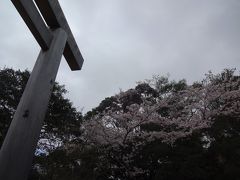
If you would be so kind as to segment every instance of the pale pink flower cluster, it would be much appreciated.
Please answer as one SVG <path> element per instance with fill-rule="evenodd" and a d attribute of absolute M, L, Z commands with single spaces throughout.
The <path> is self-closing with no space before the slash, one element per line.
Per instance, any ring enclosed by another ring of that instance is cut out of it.
<path fill-rule="evenodd" d="M 147 96 L 141 93 L 141 103 L 134 103 L 123 109 L 121 101 L 133 97 L 137 93 L 136 90 L 130 90 L 116 95 L 118 102 L 119 110 L 109 108 L 108 110 L 103 113 L 96 115 L 90 120 L 84 122 L 83 124 L 85 140 L 90 144 L 103 148 L 119 150 L 131 146 L 131 151 L 121 155 L 122 160 L 126 169 L 130 167 L 131 162 L 137 150 L 146 143 L 156 140 L 172 145 L 179 139 L 190 136 L 203 130 L 210 128 L 213 123 L 218 120 L 220 116 L 236 117 L 240 118 L 240 78 L 233 78 L 234 76 L 229 76 L 217 77 L 209 73 L 204 80 L 200 83 L 189 86 L 183 90 L 176 92 L 168 92 L 155 97 Z M 145 170 L 140 170 L 136 171 L 127 169 L 129 174 L 141 173 Z"/>
<path fill-rule="evenodd" d="M 144 141 L 151 141 L 157 139 L 167 143 L 173 144 L 176 140 L 190 135 L 196 131 L 199 130 L 210 127 L 218 115 L 233 116 L 240 116 L 240 88 L 240 77 L 236 80 L 226 77 L 228 76 L 222 78 L 222 82 L 215 82 L 216 78 L 210 73 L 200 85 L 196 87 L 193 85 L 182 91 L 169 93 L 167 95 L 156 98 L 149 99 L 142 95 L 142 104 L 131 104 L 124 112 L 122 109 L 117 111 L 109 110 L 101 114 L 94 116 L 91 120 L 84 123 L 85 135 L 87 140 L 92 143 L 100 145 L 123 146 L 126 144 L 134 142 L 137 139 L 141 139 Z M 129 97 L 133 94 L 135 90 L 128 90 L 130 91 L 122 92 L 116 96 L 119 101 L 125 97 Z M 148 126 L 156 127 L 151 130 L 151 129 L 144 128 Z M 167 111 L 165 116 L 161 111 Z"/>

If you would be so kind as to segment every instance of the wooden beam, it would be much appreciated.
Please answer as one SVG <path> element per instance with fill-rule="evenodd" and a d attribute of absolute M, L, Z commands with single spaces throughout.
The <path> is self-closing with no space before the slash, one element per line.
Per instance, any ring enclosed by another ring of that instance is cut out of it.
<path fill-rule="evenodd" d="M 44 120 L 50 97 L 57 73 L 67 38 L 67 34 L 63 29 L 59 28 L 52 33 L 54 37 L 48 51 L 41 50 L 36 63 L 27 84 L 22 97 L 16 111 L 3 144 L 1 148 L 0 155 L 0 180 L 26 180 L 30 169 L 32 165 L 32 159 L 35 151 L 39 136 L 43 121 Z"/>
<path fill-rule="evenodd" d="M 59 0 L 35 0 L 36 3 L 38 7 L 48 26 L 53 29 L 58 28 L 60 27 L 64 29 L 68 35 L 68 37 L 64 52 L 65 59 L 66 59 L 69 65 L 72 70 L 80 70 L 82 66 L 84 60 L 82 56 L 75 40 L 68 24 L 64 14 L 58 1 Z"/>
<path fill-rule="evenodd" d="M 53 36 L 50 31 L 49 29 L 44 22 L 37 8 L 32 0 L 11 0 L 14 5 L 22 17 L 25 22 L 37 41 L 43 50 L 48 50 L 49 47 L 53 38 Z"/>

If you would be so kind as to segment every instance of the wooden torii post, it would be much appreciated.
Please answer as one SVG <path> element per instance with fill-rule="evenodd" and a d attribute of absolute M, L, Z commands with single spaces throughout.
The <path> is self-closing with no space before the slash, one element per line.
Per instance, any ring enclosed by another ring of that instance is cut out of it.
<path fill-rule="evenodd" d="M 84 61 L 68 24 L 58 0 L 11 0 L 30 30 L 40 46 L 41 50 L 34 67 L 14 116 L 11 124 L 0 151 L 0 180 L 26 180 L 30 169 L 31 169 L 32 161 L 42 125 L 46 112 L 51 93 L 55 80 L 60 63 L 61 58 L 63 53 L 72 71 L 73 70 L 80 70 Z"/>

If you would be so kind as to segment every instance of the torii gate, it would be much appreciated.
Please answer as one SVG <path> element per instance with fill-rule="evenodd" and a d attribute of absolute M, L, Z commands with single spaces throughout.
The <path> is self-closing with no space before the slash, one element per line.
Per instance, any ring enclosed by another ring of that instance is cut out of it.
<path fill-rule="evenodd" d="M 26 180 L 32 164 L 32 160 L 40 133 L 41 128 L 46 112 L 49 100 L 59 66 L 62 55 L 63 53 L 69 65 L 72 70 L 80 70 L 84 61 L 77 45 L 58 1 L 59 0 L 11 0 L 37 41 L 41 48 L 41 50 L 25 89 L 5 139 L 0 152 L 0 180 Z"/>

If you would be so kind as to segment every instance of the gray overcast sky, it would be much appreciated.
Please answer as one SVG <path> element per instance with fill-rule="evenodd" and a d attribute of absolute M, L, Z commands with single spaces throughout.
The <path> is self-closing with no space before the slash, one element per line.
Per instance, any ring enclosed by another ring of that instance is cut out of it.
<path fill-rule="evenodd" d="M 79 108 L 85 107 L 85 112 L 93 107 L 97 106 L 101 100 L 108 96 L 118 93 L 120 88 L 124 90 L 134 86 L 136 81 L 143 80 L 150 77 L 154 74 L 160 74 L 164 75 L 170 73 L 172 79 L 178 79 L 185 78 L 190 82 L 201 79 L 208 70 L 215 72 L 219 72 L 225 68 L 240 67 L 240 0 L 59 0 L 61 4 L 80 49 L 85 60 L 82 71 L 76 72 L 71 72 L 64 58 L 60 67 L 57 79 L 61 84 L 65 84 L 69 92 L 68 96 L 75 106 Z M 0 67 L 12 67 L 16 69 L 32 69 L 40 49 L 35 40 L 12 4 L 10 0 L 2 0 L 0 3 L 0 20 L 1 24 L 0 33 Z"/>

